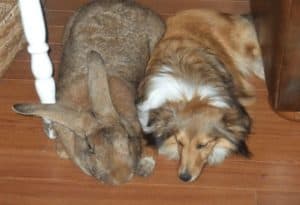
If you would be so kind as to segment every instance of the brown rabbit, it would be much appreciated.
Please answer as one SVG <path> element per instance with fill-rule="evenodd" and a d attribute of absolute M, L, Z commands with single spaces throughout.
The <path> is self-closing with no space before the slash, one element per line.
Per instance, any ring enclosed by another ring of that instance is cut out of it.
<path fill-rule="evenodd" d="M 143 8 L 132 1 L 126 0 L 103 0 L 90 3 L 77 11 L 70 20 L 66 27 L 63 41 L 64 47 L 57 84 L 57 104 L 18 104 L 13 107 L 14 111 L 21 114 L 38 116 L 49 119 L 53 122 L 48 133 L 55 131 L 58 155 L 70 157 L 85 173 L 93 176 L 106 183 L 113 184 L 118 184 L 126 182 L 131 179 L 134 174 L 146 176 L 152 173 L 155 163 L 152 157 L 143 155 L 142 140 L 142 134 L 135 107 L 136 89 L 139 82 L 143 77 L 149 55 L 155 44 L 160 38 L 164 31 L 164 25 L 159 17 L 148 9 Z"/>

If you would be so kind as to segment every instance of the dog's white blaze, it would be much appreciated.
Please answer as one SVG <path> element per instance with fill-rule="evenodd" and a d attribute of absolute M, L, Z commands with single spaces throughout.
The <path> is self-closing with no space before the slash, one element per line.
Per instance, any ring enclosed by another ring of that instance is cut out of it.
<path fill-rule="evenodd" d="M 226 148 L 222 147 L 215 147 L 210 155 L 209 154 L 208 161 L 209 165 L 215 165 L 223 162 L 226 157 L 230 154 L 230 150 Z"/>
<path fill-rule="evenodd" d="M 213 97 L 213 100 L 210 102 L 209 103 L 210 105 L 221 108 L 229 108 L 229 105 L 224 101 L 225 100 L 221 98 L 223 97 Z"/>
<path fill-rule="evenodd" d="M 142 126 L 142 128 L 145 133 L 150 133 L 152 132 L 152 128 L 149 126 L 147 126 L 149 118 L 149 111 L 146 110 L 148 109 L 144 109 L 148 106 L 140 105 L 142 104 L 138 105 L 138 117 L 140 122 Z"/>
<path fill-rule="evenodd" d="M 216 96 L 218 93 L 216 89 L 209 85 L 200 85 L 198 88 L 197 94 L 198 93 L 201 99 L 203 99 L 211 97 Z"/>
<path fill-rule="evenodd" d="M 195 92 L 195 88 L 191 85 L 178 80 L 171 76 L 168 72 L 171 72 L 171 69 L 165 66 L 161 70 L 162 72 L 152 78 L 149 83 L 150 83 L 147 99 L 143 102 L 138 105 L 138 111 L 139 119 L 141 123 L 143 130 L 148 133 L 152 131 L 151 127 L 147 126 L 149 118 L 149 111 L 152 109 L 158 108 L 168 101 L 176 101 L 182 99 L 190 99 L 194 96 Z"/>
<path fill-rule="evenodd" d="M 161 72 L 167 72 L 172 73 L 172 68 L 165 65 L 163 65 L 161 69 Z"/>
<path fill-rule="evenodd" d="M 153 108 L 157 108 L 163 104 L 167 101 L 175 101 L 183 99 L 187 99 L 190 100 L 196 93 L 197 88 L 194 86 L 188 83 L 181 80 L 177 79 L 170 75 L 165 73 L 163 73 L 153 77 L 150 81 L 150 88 L 149 86 L 150 91 L 148 96 L 148 100 L 150 103 L 149 107 Z"/>
<path fill-rule="evenodd" d="M 198 96 L 202 99 L 209 98 L 209 104 L 216 107 L 223 108 L 228 108 L 229 106 L 222 97 L 219 96 L 217 88 L 216 88 L 211 85 L 194 85 L 189 82 L 179 79 L 175 78 L 171 75 L 172 71 L 171 67 L 166 66 L 162 66 L 161 72 L 152 78 L 149 83 L 149 90 L 145 91 L 148 93 L 147 99 L 138 105 L 138 111 L 139 119 L 141 123 L 143 130 L 148 133 L 152 131 L 151 127 L 147 126 L 149 118 L 149 110 L 158 108 L 168 101 L 191 100 L 194 96 Z"/>
<path fill-rule="evenodd" d="M 166 157 L 170 160 L 179 160 L 179 156 L 177 144 L 175 144 L 171 146 L 163 146 L 159 148 L 158 152 L 160 155 L 164 155 Z"/>

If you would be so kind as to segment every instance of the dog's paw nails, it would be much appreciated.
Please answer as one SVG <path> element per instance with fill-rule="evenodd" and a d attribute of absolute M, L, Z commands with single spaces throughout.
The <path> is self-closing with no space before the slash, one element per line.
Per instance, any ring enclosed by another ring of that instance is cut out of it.
<path fill-rule="evenodd" d="M 145 157 L 143 158 L 139 161 L 139 163 L 137 169 L 137 175 L 145 177 L 150 175 L 153 171 L 155 166 L 155 161 L 153 157 Z"/>

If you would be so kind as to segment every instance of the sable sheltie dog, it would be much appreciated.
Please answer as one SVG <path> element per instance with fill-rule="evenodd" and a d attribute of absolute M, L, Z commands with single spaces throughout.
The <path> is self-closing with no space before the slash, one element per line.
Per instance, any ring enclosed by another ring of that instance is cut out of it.
<path fill-rule="evenodd" d="M 144 132 L 151 134 L 158 141 L 159 152 L 171 159 L 180 159 L 179 178 L 184 181 L 193 181 L 200 175 L 201 171 L 206 164 L 212 165 L 220 163 L 231 153 L 237 153 L 246 157 L 250 156 L 245 140 L 250 131 L 251 121 L 249 116 L 243 106 L 253 101 L 255 93 L 251 85 L 246 79 L 253 74 L 264 80 L 264 74 L 257 37 L 252 24 L 249 19 L 241 16 L 225 14 L 207 10 L 188 10 L 179 13 L 167 20 L 167 31 L 154 50 L 147 67 L 146 76 L 139 88 L 139 99 L 138 104 L 139 116 Z"/>

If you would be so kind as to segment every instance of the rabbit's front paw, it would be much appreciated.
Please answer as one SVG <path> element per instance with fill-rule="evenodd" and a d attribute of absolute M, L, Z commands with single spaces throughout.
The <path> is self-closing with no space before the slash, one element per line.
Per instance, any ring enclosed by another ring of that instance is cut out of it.
<path fill-rule="evenodd" d="M 153 171 L 155 166 L 155 161 L 153 157 L 149 156 L 147 157 L 143 157 L 139 162 L 136 173 L 137 173 L 137 175 L 145 177 L 150 175 Z"/>

